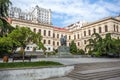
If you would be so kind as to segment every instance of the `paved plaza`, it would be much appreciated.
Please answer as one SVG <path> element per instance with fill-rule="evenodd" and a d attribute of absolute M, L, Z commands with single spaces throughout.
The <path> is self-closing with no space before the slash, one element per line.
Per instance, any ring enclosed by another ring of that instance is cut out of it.
<path fill-rule="evenodd" d="M 54 61 L 59 62 L 66 65 L 69 65 L 83 63 L 88 63 L 101 62 L 109 62 L 120 61 L 120 58 L 115 58 L 117 59 L 111 58 L 42 58 L 35 60 L 34 58 L 33 61 L 42 60 Z"/>
<path fill-rule="evenodd" d="M 46 61 L 44 60 L 48 61 L 52 61 L 59 62 L 65 65 L 71 65 L 80 64 L 89 63 L 93 63 L 108 62 L 118 62 L 119 63 L 120 62 L 120 58 L 35 58 L 37 59 L 34 58 L 30 60 L 33 62 L 38 61 Z M 79 73 L 83 73 L 82 72 L 86 74 L 87 73 L 99 72 L 99 71 L 103 72 L 101 71 L 106 71 L 107 70 L 108 71 L 113 69 L 116 70 L 114 69 L 119 69 L 119 67 L 113 67 L 115 68 L 111 68 L 103 69 L 105 68 L 94 70 L 89 70 L 83 71 L 79 71 Z M 48 79 L 44 79 L 47 80 L 76 80 L 78 79 L 73 79 L 68 76 L 63 76 L 65 77 L 54 78 Z M 120 80 L 120 76 L 118 76 L 114 78 L 104 79 L 105 80 Z M 22 62 L 22 60 L 16 60 L 18 61 L 14 61 L 17 62 Z M 12 62 L 12 60 L 10 57 L 9 62 Z M 2 59 L 0 59 L 0 62 L 2 62 Z M 29 60 L 24 60 L 27 61 Z"/>

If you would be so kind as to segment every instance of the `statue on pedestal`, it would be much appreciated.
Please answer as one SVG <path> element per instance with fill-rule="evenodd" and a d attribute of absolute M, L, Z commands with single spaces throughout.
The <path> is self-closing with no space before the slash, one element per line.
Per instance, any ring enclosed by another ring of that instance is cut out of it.
<path fill-rule="evenodd" d="M 62 45 L 66 46 L 67 39 L 66 41 L 67 37 L 68 36 L 63 36 L 65 37 L 61 37 L 60 40 L 61 46 L 64 46 Z"/>
<path fill-rule="evenodd" d="M 67 57 L 71 55 L 70 53 L 70 49 L 71 48 L 67 47 L 67 36 L 62 36 L 60 39 L 61 46 L 58 47 L 58 56 L 61 57 Z"/>

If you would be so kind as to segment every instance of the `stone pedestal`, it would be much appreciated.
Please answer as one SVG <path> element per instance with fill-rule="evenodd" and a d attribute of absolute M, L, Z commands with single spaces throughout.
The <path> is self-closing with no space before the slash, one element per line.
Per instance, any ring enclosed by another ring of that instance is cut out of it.
<path fill-rule="evenodd" d="M 60 57 L 73 57 L 71 53 L 70 55 L 70 48 L 66 46 L 62 45 L 64 46 L 59 46 L 58 48 L 58 52 L 57 56 Z"/>

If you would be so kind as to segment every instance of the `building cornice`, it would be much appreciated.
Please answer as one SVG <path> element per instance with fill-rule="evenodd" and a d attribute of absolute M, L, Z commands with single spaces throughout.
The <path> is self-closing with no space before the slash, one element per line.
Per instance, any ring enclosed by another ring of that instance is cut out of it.
<path fill-rule="evenodd" d="M 53 25 L 45 24 L 39 23 L 35 23 L 30 21 L 17 19 L 12 19 L 12 21 L 16 21 L 26 23 L 31 24 L 44 26 L 48 27 L 53 28 Z"/>
<path fill-rule="evenodd" d="M 95 24 L 109 20 L 113 20 L 118 21 L 120 22 L 120 20 L 118 20 L 112 17 L 108 17 L 103 19 L 90 23 L 89 23 L 81 27 L 82 28 Z"/>
<path fill-rule="evenodd" d="M 83 26 L 79 29 L 72 31 L 73 32 L 81 30 L 90 26 L 96 24 L 109 20 L 114 20 L 120 22 L 120 20 L 116 19 L 112 17 L 108 17 L 94 22 L 89 23 Z"/>

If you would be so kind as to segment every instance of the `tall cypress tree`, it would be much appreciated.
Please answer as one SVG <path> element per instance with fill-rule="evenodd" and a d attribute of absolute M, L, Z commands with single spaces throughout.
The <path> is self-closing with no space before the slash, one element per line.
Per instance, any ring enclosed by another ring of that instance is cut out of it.
<path fill-rule="evenodd" d="M 73 54 L 77 54 L 77 47 L 75 42 L 73 40 L 70 45 L 70 52 Z"/>

